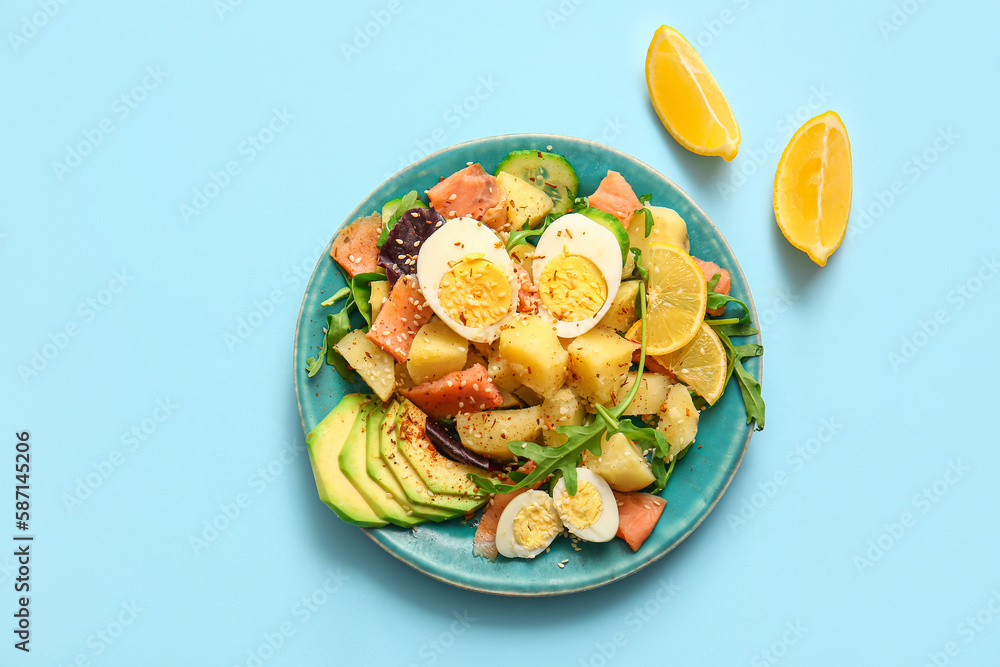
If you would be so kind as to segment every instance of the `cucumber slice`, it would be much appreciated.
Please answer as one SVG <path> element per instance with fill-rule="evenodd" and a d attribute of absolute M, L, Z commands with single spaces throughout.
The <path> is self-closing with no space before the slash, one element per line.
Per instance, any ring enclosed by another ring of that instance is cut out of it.
<path fill-rule="evenodd" d="M 397 197 L 384 204 L 382 208 L 381 215 L 383 221 L 387 220 L 393 216 L 398 206 L 402 199 L 402 197 Z M 414 203 L 412 207 L 427 208 L 427 205 L 418 199 Z"/>
<path fill-rule="evenodd" d="M 627 232 L 624 226 L 617 217 L 600 209 L 593 207 L 589 207 L 580 211 L 580 213 L 608 229 L 613 233 L 619 244 L 622 256 L 623 266 L 627 264 L 629 256 L 630 240 Z"/>
<path fill-rule="evenodd" d="M 524 180 L 545 192 L 552 200 L 554 205 L 551 213 L 557 217 L 566 213 L 572 206 L 579 189 L 579 180 L 575 171 L 568 161 L 562 155 L 534 150 L 516 150 L 509 153 L 499 164 L 494 174 L 505 171 Z"/>

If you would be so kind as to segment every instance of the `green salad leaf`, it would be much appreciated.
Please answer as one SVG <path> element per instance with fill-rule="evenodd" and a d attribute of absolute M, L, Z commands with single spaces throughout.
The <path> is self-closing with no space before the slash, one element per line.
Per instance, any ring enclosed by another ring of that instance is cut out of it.
<path fill-rule="evenodd" d="M 512 251 L 517 246 L 528 242 L 533 238 L 541 236 L 557 217 L 550 213 L 537 228 L 528 228 L 512 231 L 509 236 L 505 247 L 508 253 Z"/>
<path fill-rule="evenodd" d="M 357 311 L 364 319 L 365 325 L 360 328 L 367 333 L 372 323 L 372 318 L 370 301 L 371 283 L 385 279 L 385 274 L 378 272 L 361 273 L 351 277 L 339 265 L 337 266 L 348 285 L 323 302 L 320 305 L 327 308 L 346 296 L 346 301 L 339 312 L 327 315 L 327 324 L 323 338 L 323 343 L 318 356 L 307 359 L 307 372 L 309 377 L 313 377 L 321 368 L 324 361 L 335 368 L 344 379 L 349 381 L 353 377 L 352 370 L 347 362 L 335 349 L 335 345 L 354 328 L 351 322 L 351 314 Z"/>
<path fill-rule="evenodd" d="M 632 246 L 629 250 L 633 258 L 635 266 L 634 271 L 641 279 L 644 283 L 648 283 L 649 275 L 648 270 L 642 264 L 642 253 L 641 249 Z"/>
<path fill-rule="evenodd" d="M 763 430 L 765 423 L 765 405 L 761 391 L 761 384 L 743 367 L 743 361 L 763 354 L 763 345 L 756 343 L 735 345 L 730 338 L 758 335 L 759 331 L 752 325 L 750 310 L 744 302 L 728 295 L 717 294 L 714 290 L 722 274 L 716 273 L 708 284 L 709 291 L 708 308 L 716 308 L 729 303 L 734 303 L 741 307 L 743 312 L 742 316 L 716 319 L 705 318 L 705 322 L 711 326 L 719 337 L 726 351 L 729 377 L 735 374 L 746 409 L 748 424 L 754 424 L 755 430 Z"/>
<path fill-rule="evenodd" d="M 372 314 L 370 301 L 371 291 L 370 283 L 385 280 L 387 276 L 383 273 L 373 272 L 357 274 L 350 281 L 348 289 L 349 289 L 355 305 L 367 324 L 366 331 L 372 324 Z"/>
<path fill-rule="evenodd" d="M 640 210 L 644 213 L 645 231 L 644 237 L 648 238 L 654 225 L 654 219 L 651 210 L 645 206 L 652 198 L 652 194 L 644 194 L 637 197 L 643 206 Z"/>
<path fill-rule="evenodd" d="M 412 208 L 416 205 L 418 198 L 418 194 L 416 190 L 412 190 L 403 196 L 389 218 L 382 220 L 382 230 L 376 242 L 376 246 L 381 248 L 386 241 L 389 233 L 397 224 L 403 213 Z"/>

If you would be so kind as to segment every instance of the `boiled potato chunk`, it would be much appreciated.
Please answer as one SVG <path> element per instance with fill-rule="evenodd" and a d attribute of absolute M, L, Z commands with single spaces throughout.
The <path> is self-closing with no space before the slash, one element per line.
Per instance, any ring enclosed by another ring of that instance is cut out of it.
<path fill-rule="evenodd" d="M 507 446 L 512 441 L 525 441 L 536 442 L 541 439 L 541 429 L 542 407 L 530 407 L 525 409 L 505 410 L 494 410 L 469 413 L 460 413 L 456 418 L 456 427 L 463 445 L 469 449 L 499 461 L 511 461 L 517 459 Z"/>
<path fill-rule="evenodd" d="M 567 436 L 556 431 L 556 427 L 564 425 L 583 425 L 586 415 L 584 402 L 569 388 L 564 387 L 553 393 L 550 397 L 545 399 L 541 406 L 542 412 L 542 432 L 545 446 L 559 446 L 566 442 Z"/>
<path fill-rule="evenodd" d="M 390 286 L 388 281 L 375 281 L 370 284 L 370 291 L 369 302 L 372 313 L 372 321 L 375 320 L 383 304 L 388 297 L 390 290 Z"/>
<path fill-rule="evenodd" d="M 634 349 L 634 345 L 610 329 L 603 327 L 596 327 L 573 340 L 567 349 L 570 360 L 572 375 L 572 383 L 582 396 L 595 403 L 606 404 L 610 401 L 614 387 L 619 383 L 631 364 Z"/>
<path fill-rule="evenodd" d="M 334 346 L 336 350 L 382 400 L 386 401 L 390 398 L 394 391 L 396 384 L 394 365 L 395 361 L 392 356 L 385 352 L 374 343 L 360 330 L 355 330 L 350 332 Z"/>
<path fill-rule="evenodd" d="M 653 226 L 649 236 L 645 236 L 645 215 L 641 210 L 634 214 L 628 226 L 628 230 L 631 246 L 641 250 L 643 261 L 649 258 L 648 248 L 650 243 L 656 242 L 673 244 L 682 248 L 686 252 L 690 252 L 690 244 L 688 236 L 686 223 L 674 209 L 645 205 L 652 212 Z"/>
<path fill-rule="evenodd" d="M 622 415 L 649 415 L 659 412 L 665 402 L 672 383 L 666 375 L 648 372 L 643 373 L 639 387 L 633 399 L 626 408 Z M 630 371 L 613 390 L 611 402 L 616 405 L 625 398 L 635 382 L 636 372 Z"/>
<path fill-rule="evenodd" d="M 432 320 L 419 329 L 412 343 L 407 361 L 407 368 L 412 379 L 417 384 L 437 380 L 449 373 L 461 370 L 465 367 L 468 350 L 468 341 L 454 331 L 441 320 Z"/>
<path fill-rule="evenodd" d="M 528 182 L 510 173 L 501 171 L 497 176 L 497 183 L 507 192 L 507 220 L 512 230 L 517 230 L 527 226 L 533 228 L 538 226 L 553 207 L 553 201 L 546 193 L 532 185 Z"/>
<path fill-rule="evenodd" d="M 542 396 L 550 395 L 564 384 L 568 373 L 569 355 L 560 343 L 553 326 L 537 315 L 521 315 L 512 319 L 509 325 L 500 332 L 498 355 L 510 364 L 518 381 Z"/>
<path fill-rule="evenodd" d="M 639 289 L 639 281 L 623 281 L 620 285 L 617 293 L 613 300 L 610 308 L 600 322 L 599 325 L 624 333 L 638 320 L 635 304 Z"/>
<path fill-rule="evenodd" d="M 609 437 L 602 438 L 601 453 L 598 457 L 584 449 L 582 464 L 605 479 L 614 490 L 624 492 L 637 491 L 650 485 L 656 480 L 650 464 L 637 445 L 620 432 Z"/>
<path fill-rule="evenodd" d="M 700 415 L 694 405 L 687 388 L 680 384 L 674 384 L 669 391 L 663 410 L 658 413 L 660 418 L 657 428 L 663 432 L 670 446 L 669 453 L 667 460 L 671 460 L 682 450 L 693 442 L 697 433 L 698 423 Z"/>

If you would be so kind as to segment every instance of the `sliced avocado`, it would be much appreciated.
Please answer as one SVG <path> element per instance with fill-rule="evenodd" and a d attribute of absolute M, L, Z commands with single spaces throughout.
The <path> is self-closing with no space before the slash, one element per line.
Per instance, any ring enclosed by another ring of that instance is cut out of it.
<path fill-rule="evenodd" d="M 478 468 L 452 460 L 440 454 L 425 434 L 426 414 L 408 400 L 403 400 L 397 420 L 397 438 L 399 450 L 431 492 L 473 497 L 482 496 L 482 491 L 469 479 L 468 474 L 473 473 L 485 477 L 490 477 L 490 473 Z"/>
<path fill-rule="evenodd" d="M 421 518 L 414 516 L 412 510 L 399 504 L 368 476 L 365 460 L 367 456 L 367 440 L 372 437 L 372 430 L 378 432 L 385 410 L 378 404 L 366 404 L 359 413 L 357 420 L 338 458 L 339 465 L 344 475 L 355 487 L 376 514 L 399 526 L 410 527 L 423 522 Z"/>
<path fill-rule="evenodd" d="M 384 526 L 388 522 L 373 510 L 340 469 L 338 458 L 354 428 L 362 409 L 368 402 L 369 397 L 357 394 L 352 394 L 344 397 L 341 401 L 306 437 L 307 447 L 320 499 L 345 521 L 359 526 L 370 527 Z"/>
<path fill-rule="evenodd" d="M 370 420 L 368 431 L 366 465 L 368 476 L 372 479 L 401 506 L 412 511 L 413 516 L 428 520 L 439 521 L 451 518 L 456 515 L 456 511 L 443 509 L 429 505 L 419 504 L 408 498 L 403 488 L 386 463 L 381 457 L 380 451 L 382 420 L 386 420 L 391 424 L 395 425 L 395 417 L 400 405 L 396 402 L 392 402 L 388 409 L 383 411 L 381 419 L 373 425 Z M 368 419 L 375 417 L 375 410 Z"/>
<path fill-rule="evenodd" d="M 438 494 L 431 492 L 403 455 L 398 449 L 395 419 L 383 419 L 381 431 L 380 455 L 403 489 L 408 499 L 412 502 L 452 511 L 452 516 L 476 509 L 485 503 L 486 499 L 482 497 L 445 494 Z"/>

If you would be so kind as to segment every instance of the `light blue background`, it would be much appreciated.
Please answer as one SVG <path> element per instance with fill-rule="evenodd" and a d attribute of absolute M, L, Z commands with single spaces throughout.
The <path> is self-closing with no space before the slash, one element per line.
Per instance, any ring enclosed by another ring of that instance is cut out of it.
<path fill-rule="evenodd" d="M 254 651 L 269 665 L 652 664 L 717 665 L 988 665 L 1000 655 L 1000 596 L 995 405 L 999 233 L 995 211 L 1000 11 L 995 3 L 845 2 L 571 3 L 358 3 L 347 9 L 320 2 L 213 1 L 148 3 L 11 0 L 0 11 L 2 73 L 0 310 L 3 314 L 0 504 L 13 534 L 13 433 L 30 429 L 32 446 L 32 653 L 12 650 L 13 559 L 0 554 L 0 664 L 254 665 Z M 446 144 L 507 132 L 552 132 L 599 140 L 636 156 L 680 184 L 718 224 L 738 256 L 753 290 L 763 329 L 767 429 L 756 435 L 735 481 L 713 514 L 684 544 L 654 566 L 610 587 L 568 597 L 530 600 L 489 597 L 442 585 L 399 563 L 317 501 L 292 393 L 292 335 L 305 281 L 328 238 L 355 204 L 400 166 Z M 779 154 L 795 126 L 830 107 L 840 113 L 851 135 L 855 198 L 848 238 L 823 270 L 785 243 L 772 220 L 771 186 Z M 642 65 L 652 32 L 666 22 L 693 40 L 729 98 L 743 132 L 740 154 L 732 163 L 688 154 L 663 130 L 648 103 Z M 231 160 L 240 170 L 196 216 L 181 213 Z M 112 131 L 68 173 L 52 165 L 102 125 Z M 209 544 L 192 547 L 206 526 L 241 499 L 244 507 Z M 268 126 L 276 111 L 289 117 L 252 161 L 245 140 Z M 367 28 L 375 35 L 347 54 L 342 47 Z M 90 496 L 68 505 L 82 483 Z"/>

